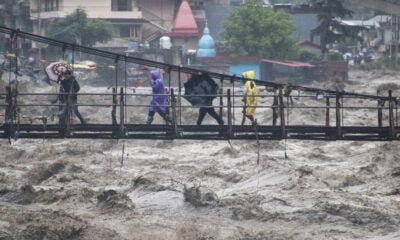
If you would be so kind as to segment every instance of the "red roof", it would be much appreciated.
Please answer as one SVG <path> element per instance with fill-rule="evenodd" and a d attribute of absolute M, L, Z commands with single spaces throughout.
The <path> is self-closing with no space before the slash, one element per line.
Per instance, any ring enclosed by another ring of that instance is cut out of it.
<path fill-rule="evenodd" d="M 317 44 L 310 42 L 312 41 L 307 40 L 303 42 L 298 45 L 303 46 L 305 45 L 313 47 L 319 49 L 321 49 L 321 46 Z"/>
<path fill-rule="evenodd" d="M 180 6 L 179 10 L 178 11 L 173 25 L 172 32 L 168 33 L 167 35 L 171 36 L 184 37 L 197 37 L 201 35 L 201 34 L 198 30 L 198 28 L 194 17 L 191 9 L 187 1 L 185 0 L 184 0 Z"/>
<path fill-rule="evenodd" d="M 308 63 L 306 63 L 295 61 L 277 61 L 269 59 L 263 59 L 260 61 L 265 62 L 280 65 L 286 66 L 289 67 L 314 67 L 316 66 Z"/>

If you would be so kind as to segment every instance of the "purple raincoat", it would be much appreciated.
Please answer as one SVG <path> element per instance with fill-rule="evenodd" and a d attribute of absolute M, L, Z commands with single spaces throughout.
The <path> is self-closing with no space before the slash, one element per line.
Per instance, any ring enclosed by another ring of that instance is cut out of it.
<path fill-rule="evenodd" d="M 163 82 L 161 78 L 161 73 L 159 69 L 151 71 L 151 79 L 150 81 L 152 89 L 152 94 L 165 94 L 165 91 Z M 159 95 L 157 96 L 153 96 L 151 101 L 151 105 L 149 109 L 149 111 L 161 113 L 166 113 L 167 97 L 166 95 L 163 96 Z"/>

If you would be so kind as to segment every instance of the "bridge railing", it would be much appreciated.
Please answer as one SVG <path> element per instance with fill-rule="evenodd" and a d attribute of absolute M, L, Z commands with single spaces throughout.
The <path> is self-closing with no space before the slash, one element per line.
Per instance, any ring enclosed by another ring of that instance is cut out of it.
<path fill-rule="evenodd" d="M 259 100 L 255 116 L 259 125 L 268 125 L 275 126 L 280 125 L 331 126 L 335 125 L 346 126 L 375 126 L 379 127 L 398 126 L 398 100 L 394 99 L 387 103 L 373 99 L 362 99 L 355 97 L 327 95 L 303 95 L 297 94 L 288 95 L 263 93 L 256 96 Z M 90 124 L 115 124 L 123 120 L 124 124 L 144 124 L 147 110 L 151 106 L 150 99 L 158 94 L 144 93 L 127 93 L 126 89 L 121 88 L 119 92 L 113 87 L 112 92 L 94 93 L 78 93 L 78 106 L 87 114 L 92 115 Z M 169 94 L 160 94 L 169 98 L 166 107 L 171 114 L 174 101 L 177 113 L 175 121 L 178 125 L 196 125 L 197 111 L 200 107 L 209 108 L 216 108 L 223 118 L 232 117 L 226 122 L 231 121 L 233 125 L 239 125 L 244 107 L 243 99 L 245 95 L 241 94 L 232 95 L 231 89 L 224 89 L 224 94 L 208 95 L 194 95 L 198 97 L 215 97 L 213 106 L 203 105 L 193 106 L 183 98 L 192 96 L 183 94 L 177 95 L 172 93 L 172 88 Z M 6 94 L 0 94 L 5 100 L 0 106 L 5 110 L 13 108 L 18 109 L 19 123 L 32 123 L 36 120 L 54 117 L 62 109 L 62 104 L 53 102 L 58 97 L 69 95 L 64 93 L 17 93 L 13 95 L 8 89 L 10 96 Z M 140 114 L 141 118 L 133 116 Z M 277 123 L 280 118 L 284 119 Z"/>

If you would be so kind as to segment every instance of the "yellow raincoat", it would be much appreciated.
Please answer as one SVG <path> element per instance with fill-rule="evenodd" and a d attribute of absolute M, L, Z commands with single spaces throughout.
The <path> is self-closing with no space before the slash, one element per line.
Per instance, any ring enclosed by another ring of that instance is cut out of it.
<path fill-rule="evenodd" d="M 257 87 L 254 81 L 253 82 L 255 75 L 255 71 L 251 70 L 253 71 L 247 71 L 242 74 L 245 79 L 245 89 L 246 93 L 244 114 L 247 116 L 251 116 L 254 115 L 257 106 L 258 98 L 256 95 L 258 95 L 258 92 Z"/>

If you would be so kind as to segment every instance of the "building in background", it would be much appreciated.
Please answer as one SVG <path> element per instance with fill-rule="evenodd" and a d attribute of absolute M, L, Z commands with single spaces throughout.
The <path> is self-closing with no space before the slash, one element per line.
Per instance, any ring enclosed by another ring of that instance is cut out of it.
<path fill-rule="evenodd" d="M 98 18 L 110 22 L 114 28 L 114 38 L 107 43 L 98 43 L 95 47 L 116 52 L 133 52 L 137 50 L 160 48 L 160 39 L 164 36 L 170 36 L 172 40 L 171 51 L 180 51 L 182 55 L 196 55 L 198 40 L 208 18 L 210 23 L 208 28 L 215 41 L 216 49 L 220 45 L 224 22 L 232 10 L 240 5 L 244 1 L 226 0 L 0 0 L 7 12 L 5 25 L 12 28 L 16 28 L 35 34 L 44 35 L 50 23 L 55 20 L 66 16 L 81 8 L 86 12 L 89 18 Z M 183 4 L 186 9 L 190 9 L 191 13 L 182 18 L 180 9 Z M 185 24 L 192 24 L 193 31 L 186 28 Z M 37 44 L 33 42 L 31 47 L 38 48 Z M 182 58 L 183 63 L 188 59 Z M 179 60 L 173 61 L 179 64 Z"/>
<path fill-rule="evenodd" d="M 63 18 L 77 10 L 79 8 L 84 10 L 87 14 L 88 18 L 105 20 L 109 22 L 113 25 L 114 33 L 114 39 L 108 43 L 111 45 L 104 44 L 99 47 L 110 48 L 114 47 L 115 43 L 127 47 L 129 42 L 133 40 L 137 41 L 141 41 L 142 37 L 142 25 L 144 21 L 141 11 L 137 8 L 135 0 L 87 0 L 83 1 L 77 0 L 70 0 L 66 1 L 60 0 L 29 0 L 30 18 L 32 22 L 32 32 L 35 34 L 44 35 L 49 24 L 56 19 Z"/>

